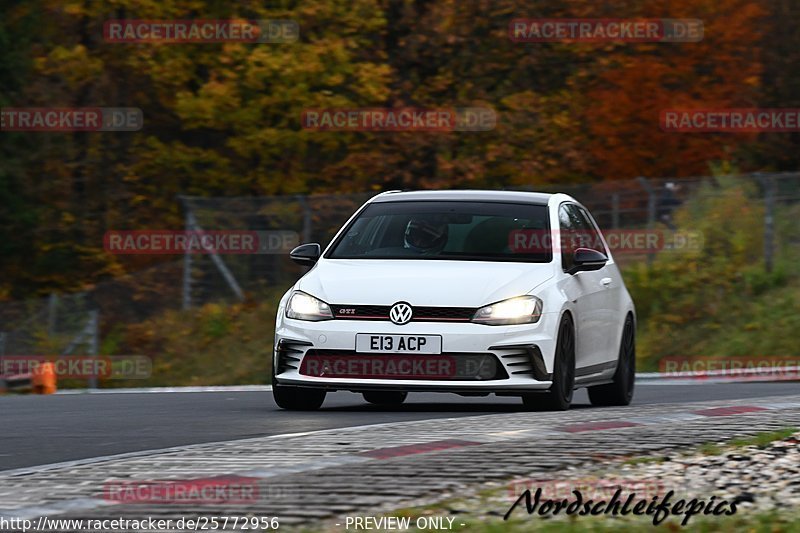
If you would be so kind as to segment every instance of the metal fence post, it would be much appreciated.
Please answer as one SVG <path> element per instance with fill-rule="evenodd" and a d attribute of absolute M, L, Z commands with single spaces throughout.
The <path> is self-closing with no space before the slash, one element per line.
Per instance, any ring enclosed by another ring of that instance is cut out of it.
<path fill-rule="evenodd" d="M 99 310 L 94 310 L 90 312 L 89 327 L 90 328 L 89 335 L 89 355 L 96 360 L 99 353 Z M 98 377 L 94 372 L 89 380 L 89 389 L 94 390 L 98 388 Z M 95 364 L 92 368 L 96 368 Z"/>
<path fill-rule="evenodd" d="M 637 177 L 637 179 L 648 194 L 648 210 L 647 229 L 653 229 L 655 224 L 656 216 L 656 206 L 657 194 L 654 188 L 647 178 L 643 177 Z M 647 262 L 648 266 L 651 266 L 654 259 L 654 254 L 647 254 Z"/>
<path fill-rule="evenodd" d="M 298 194 L 297 199 L 303 210 L 303 226 L 302 235 L 303 243 L 307 243 L 311 242 L 312 220 L 312 213 L 306 197 Z"/>
<path fill-rule="evenodd" d="M 616 192 L 612 194 L 612 229 L 619 229 L 619 194 L 620 193 Z"/>
<path fill-rule="evenodd" d="M 47 328 L 48 334 L 51 337 L 55 335 L 56 325 L 56 321 L 58 298 L 57 294 L 55 292 L 51 292 L 49 297 L 48 304 L 48 324 Z"/>
<path fill-rule="evenodd" d="M 3 377 L 4 374 L 2 370 L 2 362 L 5 354 L 6 336 L 6 332 L 0 332 L 0 391 L 4 391 L 7 387 L 6 383 Z"/>
<path fill-rule="evenodd" d="M 770 274 L 773 270 L 774 260 L 774 220 L 775 198 L 775 180 L 773 175 L 756 174 L 756 176 L 764 188 L 764 204 L 765 208 L 764 217 L 764 263 L 766 272 Z"/>
<path fill-rule="evenodd" d="M 637 178 L 645 190 L 648 194 L 648 201 L 647 228 L 651 230 L 654 226 L 656 218 L 656 210 L 657 192 L 647 178 L 641 177 Z"/>
<path fill-rule="evenodd" d="M 217 252 L 212 248 L 207 249 L 211 260 L 221 274 L 223 278 L 240 301 L 245 301 L 245 295 L 237 281 Z M 198 223 L 194 215 L 191 211 L 187 211 L 188 224 L 192 229 L 194 231 L 202 232 L 203 228 Z"/>
<path fill-rule="evenodd" d="M 183 271 L 183 283 L 182 306 L 183 311 L 191 308 L 192 304 L 192 298 L 191 294 L 192 290 L 192 282 L 191 278 L 192 266 L 192 257 L 188 246 L 184 254 Z M 185 211 L 185 232 L 191 231 L 193 228 L 191 227 L 192 219 L 190 212 L 190 207 L 187 202 L 182 201 Z"/>

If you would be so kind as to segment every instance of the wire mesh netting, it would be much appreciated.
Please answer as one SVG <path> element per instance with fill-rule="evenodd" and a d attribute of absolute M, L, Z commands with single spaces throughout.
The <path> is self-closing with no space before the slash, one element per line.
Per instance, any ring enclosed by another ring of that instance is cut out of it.
<path fill-rule="evenodd" d="M 199 306 L 213 302 L 271 298 L 282 289 L 288 288 L 306 269 L 289 261 L 284 243 L 263 253 L 214 255 L 207 253 L 165 257 L 165 261 L 151 268 L 98 283 L 91 290 L 23 301 L 0 303 L 0 354 L 61 353 L 78 338 L 87 326 L 92 311 L 98 311 L 100 335 L 119 325 L 134 324 L 158 316 L 166 311 Z M 693 200 L 723 195 L 725 181 L 736 180 L 746 192 L 746 202 L 764 210 L 763 225 L 752 229 L 775 242 L 755 252 L 767 262 L 780 244 L 800 245 L 800 233 L 796 223 L 800 201 L 800 173 L 688 179 L 654 179 L 543 187 L 527 187 L 518 189 L 568 193 L 587 206 L 602 229 L 627 229 L 656 228 L 672 231 L 675 211 Z M 302 242 L 318 242 L 324 247 L 353 212 L 375 193 L 300 196 L 211 198 L 185 197 L 180 198 L 186 217 L 186 230 L 238 230 L 266 232 L 271 235 L 290 236 L 292 245 Z M 621 263 L 652 260 L 652 253 L 615 256 Z"/>

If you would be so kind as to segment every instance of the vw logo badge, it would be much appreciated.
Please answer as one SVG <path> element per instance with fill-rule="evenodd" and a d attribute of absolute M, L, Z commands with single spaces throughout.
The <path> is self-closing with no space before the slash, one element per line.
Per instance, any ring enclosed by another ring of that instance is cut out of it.
<path fill-rule="evenodd" d="M 390 310 L 389 317 L 392 322 L 398 325 L 403 325 L 409 322 L 412 317 L 412 309 L 410 305 L 404 302 L 400 302 L 393 305 Z"/>

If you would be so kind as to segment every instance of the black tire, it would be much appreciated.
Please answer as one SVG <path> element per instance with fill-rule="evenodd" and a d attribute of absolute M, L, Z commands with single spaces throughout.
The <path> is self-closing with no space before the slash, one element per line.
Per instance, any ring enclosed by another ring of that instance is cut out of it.
<path fill-rule="evenodd" d="M 617 368 L 611 384 L 588 387 L 588 395 L 593 406 L 626 406 L 630 404 L 634 393 L 636 359 L 635 344 L 635 330 L 632 316 L 628 315 L 624 325 L 620 347 Z"/>
<path fill-rule="evenodd" d="M 562 411 L 569 409 L 573 398 L 575 381 L 575 337 L 573 323 L 569 315 L 565 315 L 562 319 L 559 329 L 556 347 L 552 385 L 546 393 L 530 393 L 522 396 L 523 405 L 530 410 L 539 410 Z"/>
<path fill-rule="evenodd" d="M 407 396 L 407 392 L 399 391 L 368 391 L 363 393 L 364 400 L 369 403 L 377 405 L 391 406 L 401 405 L 405 400 Z"/>
<path fill-rule="evenodd" d="M 290 410 L 312 411 L 320 408 L 324 401 L 326 396 L 326 391 L 321 389 L 306 388 L 280 385 L 273 383 L 272 390 L 275 403 L 283 409 Z"/>

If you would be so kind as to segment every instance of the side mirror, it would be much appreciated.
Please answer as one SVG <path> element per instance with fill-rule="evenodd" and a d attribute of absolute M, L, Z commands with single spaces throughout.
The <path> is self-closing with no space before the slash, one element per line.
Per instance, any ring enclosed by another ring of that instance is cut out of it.
<path fill-rule="evenodd" d="M 588 248 L 577 248 L 574 253 L 573 258 L 573 266 L 566 272 L 572 275 L 582 271 L 593 271 L 601 269 L 608 262 L 608 258 L 604 253 Z"/>
<path fill-rule="evenodd" d="M 290 252 L 290 259 L 296 263 L 305 266 L 313 266 L 318 260 L 321 254 L 321 248 L 319 244 L 315 243 L 309 243 L 298 246 Z"/>

